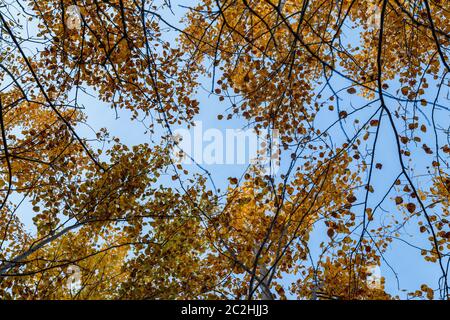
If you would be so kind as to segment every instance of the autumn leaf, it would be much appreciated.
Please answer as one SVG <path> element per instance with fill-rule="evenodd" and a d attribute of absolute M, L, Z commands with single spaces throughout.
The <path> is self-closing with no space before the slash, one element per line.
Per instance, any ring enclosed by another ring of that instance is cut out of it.
<path fill-rule="evenodd" d="M 413 213 L 416 211 L 416 205 L 412 203 L 408 203 L 406 206 L 406 207 L 408 211 L 408 212 Z"/>

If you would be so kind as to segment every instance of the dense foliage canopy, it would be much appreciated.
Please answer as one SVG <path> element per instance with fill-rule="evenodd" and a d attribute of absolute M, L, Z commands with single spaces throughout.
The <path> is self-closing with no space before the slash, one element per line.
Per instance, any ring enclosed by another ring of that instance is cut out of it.
<path fill-rule="evenodd" d="M 398 256 L 413 254 L 436 269 L 435 281 L 406 292 L 408 298 L 449 298 L 450 233 L 449 118 L 450 26 L 450 1 L 434 0 L 199 0 L 184 7 L 171 0 L 21 0 L 1 3 L 0 12 L 0 127 L 1 131 L 0 192 L 0 298 L 17 299 L 383 299 L 396 299 L 400 292 L 387 292 L 384 277 L 374 286 L 372 272 L 381 265 L 394 283 L 398 275 L 385 255 L 393 249 Z M 216 121 L 231 122 L 237 119 L 255 130 L 280 131 L 281 148 L 273 161 L 279 161 L 279 172 L 269 172 L 254 162 L 240 176 L 219 182 L 226 190 L 217 189 L 214 174 L 200 165 L 189 167 L 174 161 L 172 154 L 178 145 L 172 131 L 175 126 L 192 127 L 197 116 L 212 108 L 223 110 Z M 148 136 L 148 143 L 132 145 L 100 128 L 91 139 L 80 133 L 80 128 L 89 125 L 88 111 L 102 113 L 125 111 L 131 115 L 131 129 Z M 211 103 L 203 106 L 199 97 L 206 89 Z M 414 250 L 402 253 L 397 243 L 406 244 Z M 82 103 L 87 95 L 94 103 Z"/>

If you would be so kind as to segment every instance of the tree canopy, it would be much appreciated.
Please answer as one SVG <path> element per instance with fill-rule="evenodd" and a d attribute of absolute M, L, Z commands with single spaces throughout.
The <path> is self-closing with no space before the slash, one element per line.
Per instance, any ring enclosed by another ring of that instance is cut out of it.
<path fill-rule="evenodd" d="M 387 255 L 412 255 L 435 268 L 435 282 L 424 282 L 404 295 L 412 299 L 449 299 L 450 250 L 450 106 L 449 102 L 450 44 L 450 1 L 430 0 L 197 0 L 186 6 L 170 0 L 21 0 L 0 5 L 0 134 L 0 299 L 398 299 L 401 293 L 386 290 L 386 276 L 374 280 L 374 271 L 382 267 L 395 283 L 399 276 Z M 260 163 L 250 163 L 239 176 L 217 181 L 213 171 L 197 163 L 189 166 L 175 161 L 172 153 L 180 147 L 173 134 L 176 127 L 194 128 L 196 118 L 211 109 L 221 110 L 215 121 L 227 124 L 237 120 L 258 132 L 266 131 L 270 142 L 279 131 L 280 148 L 273 155 L 269 146 L 263 150 L 279 171 L 265 170 Z M 89 111 L 101 114 L 127 112 L 132 125 L 120 118 L 116 121 L 148 138 L 146 143 L 130 144 L 111 134 L 109 128 L 93 128 L 93 138 L 80 133 L 82 127 L 90 127 Z M 400 244 L 412 249 L 404 252 Z"/>

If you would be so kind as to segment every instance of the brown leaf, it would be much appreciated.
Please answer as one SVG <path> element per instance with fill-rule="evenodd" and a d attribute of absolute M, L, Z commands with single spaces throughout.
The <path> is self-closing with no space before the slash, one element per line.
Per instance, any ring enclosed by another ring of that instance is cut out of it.
<path fill-rule="evenodd" d="M 395 201 L 397 205 L 399 205 L 403 203 L 403 198 L 398 196 L 398 197 L 395 198 Z"/>
<path fill-rule="evenodd" d="M 334 231 L 332 228 L 329 228 L 327 232 L 327 235 L 331 238 L 333 238 L 335 232 Z"/>
<path fill-rule="evenodd" d="M 414 213 L 416 210 L 416 205 L 413 203 L 408 203 L 406 206 L 407 210 L 411 213 Z"/>

